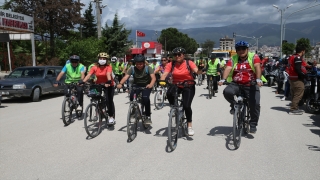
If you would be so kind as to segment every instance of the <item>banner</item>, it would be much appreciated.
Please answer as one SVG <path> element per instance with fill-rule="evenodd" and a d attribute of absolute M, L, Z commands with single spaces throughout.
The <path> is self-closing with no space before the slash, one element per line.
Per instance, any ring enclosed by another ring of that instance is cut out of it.
<path fill-rule="evenodd" d="M 28 32 L 32 32 L 34 31 L 33 18 L 29 16 L 23 14 L 17 13 L 7 10 L 0 9 L 0 29 L 8 30 L 9 31 Z"/>

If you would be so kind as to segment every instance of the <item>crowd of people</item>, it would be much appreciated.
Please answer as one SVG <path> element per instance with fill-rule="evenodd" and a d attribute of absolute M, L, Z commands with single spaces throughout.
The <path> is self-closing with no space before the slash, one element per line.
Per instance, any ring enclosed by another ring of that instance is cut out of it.
<path fill-rule="evenodd" d="M 69 63 L 64 66 L 61 72 L 56 78 L 57 84 L 65 73 L 66 75 L 65 84 L 74 83 L 78 83 L 77 92 L 79 103 L 78 107 L 81 111 L 83 104 L 83 83 L 100 84 L 104 84 L 105 105 L 107 109 L 108 119 L 108 124 L 115 124 L 115 112 L 116 108 L 113 103 L 115 88 L 122 89 L 127 92 L 130 86 L 138 87 L 142 87 L 142 100 L 145 107 L 145 113 L 147 120 L 143 123 L 152 125 L 151 117 L 150 96 L 153 85 L 162 86 L 169 84 L 180 84 L 177 89 L 178 93 L 182 94 L 183 106 L 187 120 L 188 130 L 188 135 L 193 137 L 194 133 L 192 126 L 192 102 L 196 91 L 195 84 L 190 83 L 186 86 L 181 85 L 181 83 L 186 81 L 193 82 L 196 76 L 202 76 L 202 80 L 207 76 L 207 84 L 209 84 L 209 79 L 213 79 L 213 90 L 218 94 L 218 87 L 228 82 L 228 84 L 223 91 L 224 98 L 230 103 L 230 113 L 234 114 L 234 95 L 239 94 L 239 88 L 237 84 L 243 85 L 246 96 L 248 100 L 251 118 L 250 123 L 250 133 L 256 133 L 260 114 L 260 87 L 268 81 L 263 75 L 265 67 L 270 60 L 249 51 L 249 44 L 244 41 L 240 41 L 235 44 L 236 54 L 226 62 L 212 54 L 209 59 L 204 60 L 201 56 L 199 60 L 193 60 L 187 57 L 185 49 L 180 46 L 172 50 L 172 56 L 168 57 L 162 57 L 159 65 L 156 60 L 148 63 L 143 55 L 137 55 L 131 60 L 124 62 L 122 58 L 110 57 L 107 53 L 103 52 L 98 54 L 96 62 L 89 66 L 86 76 L 84 67 L 80 62 L 80 57 L 76 55 L 72 55 L 69 59 Z M 302 46 L 296 46 L 296 53 L 281 60 L 274 63 L 285 69 L 288 81 L 285 82 L 284 97 L 282 100 L 291 97 L 292 101 L 289 114 L 302 114 L 303 110 L 299 109 L 298 105 L 303 95 L 304 89 L 304 78 L 306 77 L 307 69 L 315 65 L 308 65 L 303 58 L 306 49 Z M 168 86 L 167 98 L 171 106 L 174 104 L 174 94 Z M 282 86 L 279 82 L 276 93 L 281 93 Z M 65 96 L 69 95 L 68 89 L 66 85 L 65 92 Z M 130 101 L 133 101 L 133 92 L 130 92 Z M 116 86 L 114 81 L 115 76 L 119 82 Z"/>

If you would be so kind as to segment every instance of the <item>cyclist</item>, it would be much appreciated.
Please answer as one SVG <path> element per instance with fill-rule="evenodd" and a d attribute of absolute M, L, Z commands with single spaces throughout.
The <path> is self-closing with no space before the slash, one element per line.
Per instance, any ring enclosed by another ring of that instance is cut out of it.
<path fill-rule="evenodd" d="M 95 84 L 100 84 L 105 83 L 104 93 L 105 97 L 105 101 L 104 104 L 108 109 L 109 118 L 108 121 L 109 124 L 115 124 L 115 119 L 114 121 L 115 114 L 115 110 L 113 98 L 114 96 L 114 82 L 112 76 L 112 67 L 106 63 L 108 58 L 109 60 L 109 56 L 106 52 L 102 52 L 98 54 L 98 63 L 97 63 L 92 67 L 90 71 L 84 79 L 83 82 L 85 82 L 89 80 L 92 75 L 96 75 L 96 79 Z M 103 110 L 105 114 L 106 113 L 104 108 Z"/>
<path fill-rule="evenodd" d="M 133 87 L 144 87 L 146 88 L 142 90 L 142 99 L 143 103 L 145 106 L 145 114 L 147 118 L 145 122 L 143 123 L 151 125 L 152 124 L 151 117 L 150 96 L 151 90 L 156 80 L 153 70 L 150 66 L 146 66 L 145 63 L 145 57 L 142 55 L 136 55 L 134 59 L 135 65 L 136 66 L 133 66 L 129 69 L 128 70 L 125 76 L 119 83 L 117 86 L 118 89 L 122 88 L 125 81 L 132 75 L 133 75 Z M 130 91 L 130 101 L 134 100 L 133 99 L 134 91 Z M 136 93 L 140 93 L 140 91 L 136 89 Z"/>
<path fill-rule="evenodd" d="M 125 65 L 122 74 L 123 72 L 123 78 L 127 72 L 131 67 L 132 66 L 134 66 L 133 63 L 134 60 L 132 59 L 128 61 Z M 127 88 L 126 92 L 128 92 L 128 90 L 130 86 L 129 87 L 130 83 L 129 85 L 129 79 L 127 79 L 126 84 L 127 84 Z"/>
<path fill-rule="evenodd" d="M 58 87 L 58 83 L 64 74 L 66 74 L 65 84 L 66 84 L 65 88 L 64 89 L 65 96 L 69 97 L 70 96 L 67 85 L 71 83 L 81 83 L 85 75 L 84 76 L 85 71 L 84 67 L 81 63 L 80 65 L 80 57 L 76 55 L 72 55 L 69 59 L 70 63 L 67 63 L 63 68 L 59 74 L 56 79 L 56 82 L 54 83 L 54 87 Z M 82 110 L 83 102 L 83 87 L 81 86 L 76 86 L 77 92 L 77 97 L 79 105 L 77 108 L 78 111 Z"/>
<path fill-rule="evenodd" d="M 184 48 L 178 47 L 172 51 L 174 55 L 176 58 L 174 63 L 168 63 L 165 68 L 165 70 L 162 76 L 161 75 L 161 80 L 165 80 L 169 73 L 173 74 L 172 75 L 173 82 L 174 84 L 185 81 L 186 80 L 194 80 L 192 73 L 192 72 L 197 73 L 198 69 L 196 65 L 191 61 L 188 62 L 190 67 L 188 68 L 187 62 L 185 59 L 185 54 L 186 52 Z M 182 94 L 183 103 L 183 107 L 185 111 L 185 115 L 187 119 L 188 128 L 188 132 L 189 136 L 193 136 L 194 135 L 194 131 L 192 127 L 192 111 L 191 106 L 195 93 L 195 83 L 191 85 L 189 86 L 191 87 L 179 87 L 177 92 Z M 170 90 L 168 90 L 167 96 L 168 102 L 169 100 L 170 105 L 174 105 L 174 98 L 173 94 L 170 93 Z M 160 85 L 164 85 L 167 83 L 163 82 L 160 82 Z M 174 66 L 173 68 L 171 67 Z"/>
<path fill-rule="evenodd" d="M 155 72 L 156 69 L 158 69 L 159 65 L 157 62 L 157 59 L 153 59 L 152 62 L 153 63 L 149 65 L 153 70 L 155 74 L 156 80 L 156 86 L 157 86 L 159 82 L 158 82 L 160 78 L 160 76 L 159 72 Z"/>
<path fill-rule="evenodd" d="M 166 66 L 168 63 L 168 61 L 166 57 L 162 57 L 161 60 L 161 65 L 158 66 L 155 70 L 155 74 L 158 73 L 163 74 Z"/>
<path fill-rule="evenodd" d="M 234 114 L 234 95 L 238 94 L 239 90 L 237 84 L 245 85 L 245 93 L 248 99 L 250 111 L 251 120 L 250 121 L 250 133 L 256 133 L 257 129 L 258 122 L 260 114 L 260 90 L 259 88 L 262 84 L 262 80 L 266 82 L 265 77 L 261 76 L 261 71 L 260 60 L 259 56 L 253 53 L 249 52 L 249 44 L 244 41 L 240 41 L 235 44 L 236 51 L 236 55 L 232 56 L 231 60 L 228 61 L 222 78 L 219 82 L 219 85 L 222 85 L 226 80 L 231 83 L 225 88 L 223 93 L 225 98 L 230 104 L 231 109 L 229 113 Z M 257 82 L 257 85 L 250 85 L 253 81 Z"/>
<path fill-rule="evenodd" d="M 112 69 L 115 76 L 115 78 L 116 76 L 119 82 L 120 82 L 122 78 L 122 72 L 123 68 L 121 67 L 123 63 L 121 65 L 121 63 L 119 60 L 118 62 L 116 57 L 112 57 L 111 60 Z M 125 91 L 123 86 L 123 92 Z"/>
<path fill-rule="evenodd" d="M 215 93 L 218 93 L 218 86 L 217 84 L 220 79 L 219 80 L 220 74 L 220 59 L 215 57 L 217 56 L 214 54 L 211 55 L 211 60 L 208 61 L 208 64 L 206 72 L 207 76 L 207 88 L 208 90 L 209 82 L 210 78 L 212 77 L 213 82 L 213 86 Z"/>
<path fill-rule="evenodd" d="M 202 71 L 206 68 L 206 64 L 205 59 L 204 61 L 202 55 L 199 60 L 196 61 L 196 64 L 199 70 Z M 202 80 L 204 80 L 205 76 L 205 74 L 202 74 Z"/>

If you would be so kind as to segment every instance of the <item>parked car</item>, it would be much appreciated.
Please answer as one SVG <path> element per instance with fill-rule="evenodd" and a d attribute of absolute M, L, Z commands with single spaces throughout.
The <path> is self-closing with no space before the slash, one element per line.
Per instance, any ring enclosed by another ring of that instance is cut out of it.
<path fill-rule="evenodd" d="M 54 93 L 64 93 L 64 87 L 62 86 L 54 87 L 53 84 L 56 80 L 56 78 L 61 71 L 63 67 L 61 66 L 27 66 L 25 67 L 20 67 L 13 70 L 10 74 L 5 76 L 3 80 L 0 80 L 0 92 L 3 97 L 7 96 L 8 97 L 30 97 L 34 101 L 39 101 L 40 96 L 45 94 Z M 59 81 L 63 84 L 65 77 L 64 77 Z"/>

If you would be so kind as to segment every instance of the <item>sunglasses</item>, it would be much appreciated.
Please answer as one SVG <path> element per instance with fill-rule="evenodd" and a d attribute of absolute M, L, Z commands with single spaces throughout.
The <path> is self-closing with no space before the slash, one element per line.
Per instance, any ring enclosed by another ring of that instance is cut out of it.
<path fill-rule="evenodd" d="M 179 57 L 183 54 L 179 53 L 178 54 L 174 54 L 174 56 L 179 56 Z"/>
<path fill-rule="evenodd" d="M 244 47 L 239 47 L 235 49 L 238 51 L 239 50 L 246 50 L 248 48 Z"/>

